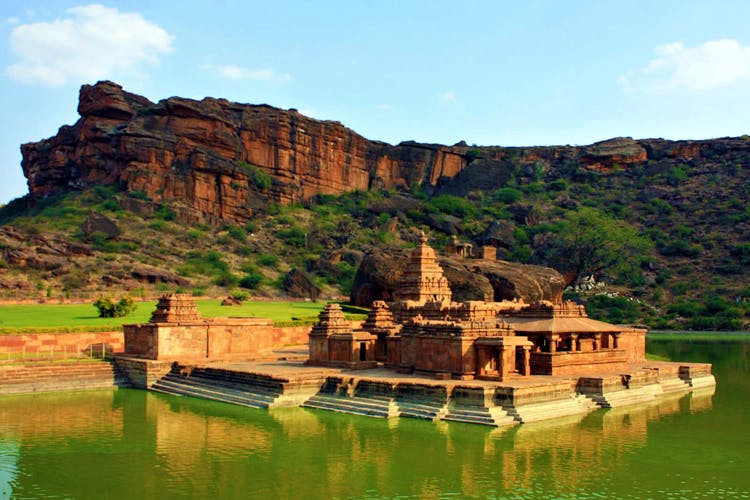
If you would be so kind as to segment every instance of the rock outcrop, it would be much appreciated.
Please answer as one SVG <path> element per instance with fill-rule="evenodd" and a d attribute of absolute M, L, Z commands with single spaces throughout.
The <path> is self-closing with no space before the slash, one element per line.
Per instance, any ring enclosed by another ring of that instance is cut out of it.
<path fill-rule="evenodd" d="M 269 202 L 287 204 L 306 200 L 318 194 L 334 194 L 359 189 L 404 187 L 421 182 L 435 185 L 441 177 L 452 177 L 465 166 L 466 161 L 459 151 L 443 146 L 411 143 L 398 146 L 369 141 L 338 122 L 313 120 L 293 110 L 287 111 L 265 105 L 248 105 L 210 98 L 199 101 L 174 97 L 154 103 L 143 97 L 124 91 L 119 85 L 107 81 L 81 87 L 78 110 L 81 117 L 73 126 L 63 126 L 55 137 L 22 146 L 22 165 L 32 197 L 38 198 L 61 190 L 95 184 L 114 184 L 157 202 L 178 200 L 189 208 L 183 218 L 207 221 L 243 221 Z"/>
<path fill-rule="evenodd" d="M 429 189 L 461 195 L 477 190 L 494 190 L 514 175 L 547 175 L 558 170 L 562 175 L 572 167 L 602 174 L 655 160 L 685 161 L 750 154 L 750 142 L 745 138 L 671 142 L 659 139 L 636 140 L 621 137 L 583 147 L 563 146 L 541 147 L 470 147 L 462 142 L 452 146 L 403 142 L 396 146 L 368 140 L 338 122 L 313 120 L 294 110 L 284 110 L 265 105 L 238 104 L 222 99 L 206 98 L 200 101 L 174 97 L 154 103 L 145 98 L 125 91 L 119 85 L 106 81 L 81 87 L 78 110 L 80 118 L 73 126 L 63 126 L 53 138 L 22 145 L 22 167 L 28 182 L 31 201 L 63 190 L 98 184 L 112 184 L 157 203 L 175 202 L 177 216 L 185 222 L 244 222 L 270 202 L 286 204 L 308 200 L 317 194 L 336 194 L 354 190 L 410 187 L 419 184 Z M 142 203 L 129 203 L 140 210 L 150 210 Z"/>
<path fill-rule="evenodd" d="M 453 293 L 453 300 L 458 302 L 471 300 L 492 301 L 523 299 L 528 302 L 539 300 L 547 300 L 556 301 L 560 299 L 564 285 L 564 277 L 553 269 L 540 266 L 527 265 L 498 260 L 471 259 L 455 256 L 439 255 L 437 259 Z M 365 256 L 356 274 L 350 298 L 352 304 L 367 307 L 375 300 L 391 301 L 402 276 L 404 262 L 408 260 L 410 250 L 404 249 L 381 248 Z"/>

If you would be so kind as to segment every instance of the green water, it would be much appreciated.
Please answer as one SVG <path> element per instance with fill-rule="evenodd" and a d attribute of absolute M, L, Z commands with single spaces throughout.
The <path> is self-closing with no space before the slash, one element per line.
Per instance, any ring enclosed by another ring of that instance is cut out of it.
<path fill-rule="evenodd" d="M 0 498 L 167 498 L 171 497 L 230 498 L 750 498 L 750 430 L 748 416 L 750 396 L 750 339 L 729 342 L 649 340 L 649 352 L 676 359 L 713 362 L 719 385 L 715 393 L 671 396 L 644 407 L 600 411 L 562 422 L 529 424 L 508 429 L 406 419 L 381 420 L 303 409 L 261 411 L 206 401 L 128 390 L 0 397 Z"/>

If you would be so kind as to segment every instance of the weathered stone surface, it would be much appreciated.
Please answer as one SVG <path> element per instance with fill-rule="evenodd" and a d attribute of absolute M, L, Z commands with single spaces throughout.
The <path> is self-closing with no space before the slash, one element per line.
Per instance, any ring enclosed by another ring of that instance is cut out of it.
<path fill-rule="evenodd" d="M 32 197 L 39 197 L 74 186 L 105 183 L 122 185 L 131 191 L 141 191 L 155 202 L 180 199 L 202 220 L 245 220 L 258 208 L 272 201 L 286 204 L 306 200 L 317 194 L 334 194 L 358 189 L 404 187 L 423 181 L 434 185 L 441 177 L 453 177 L 466 164 L 461 151 L 444 146 L 410 143 L 397 146 L 369 141 L 337 122 L 313 120 L 295 111 L 287 111 L 264 105 L 246 105 L 210 98 L 199 101 L 174 97 L 155 103 L 126 91 L 113 82 L 100 82 L 93 86 L 85 85 L 81 88 L 79 110 L 81 117 L 75 125 L 62 127 L 55 137 L 22 146 L 22 164 Z M 270 185 L 261 179 L 269 175 Z"/>
<path fill-rule="evenodd" d="M 121 233 L 121 231 L 115 222 L 103 215 L 92 211 L 87 217 L 82 225 L 82 230 L 87 239 L 91 239 L 93 235 L 97 233 L 102 234 L 105 239 L 110 239 L 117 238 Z"/>
<path fill-rule="evenodd" d="M 555 300 L 560 297 L 564 283 L 562 275 L 553 269 L 545 267 L 519 264 L 500 260 L 492 261 L 440 255 L 437 260 L 444 271 L 450 287 L 453 292 L 453 300 L 459 301 L 478 300 L 510 300 L 517 298 L 531 302 L 537 300 Z M 368 254 L 364 258 L 356 274 L 350 298 L 352 303 L 361 306 L 368 306 L 375 300 L 392 301 L 402 275 L 404 263 L 408 260 L 410 250 L 384 248 Z"/>
<path fill-rule="evenodd" d="M 355 190 L 407 188 L 420 184 L 429 192 L 446 192 L 462 196 L 474 191 L 489 192 L 505 184 L 516 173 L 527 175 L 569 169 L 573 164 L 604 173 L 659 159 L 682 161 L 726 155 L 741 158 L 750 153 L 750 141 L 740 138 L 672 142 L 658 139 L 617 138 L 582 147 L 562 146 L 538 147 L 468 147 L 463 142 L 452 146 L 403 142 L 395 146 L 375 141 L 370 141 L 337 122 L 313 120 L 297 112 L 268 106 L 232 103 L 224 99 L 206 98 L 200 101 L 174 97 L 155 103 L 124 90 L 119 85 L 107 81 L 81 87 L 78 110 L 81 117 L 74 125 L 61 127 L 57 135 L 41 141 L 22 145 L 22 168 L 27 179 L 32 201 L 52 193 L 93 184 L 116 184 L 131 192 L 138 191 L 156 203 L 180 200 L 185 208 L 176 215 L 186 222 L 244 221 L 271 202 L 286 204 L 310 199 L 317 194 L 337 194 Z M 396 196 L 373 208 L 375 213 L 396 213 L 417 208 L 414 202 Z M 141 213 L 154 210 L 150 203 L 120 200 L 128 209 Z"/>
<path fill-rule="evenodd" d="M 307 298 L 311 300 L 316 300 L 322 291 L 317 287 L 309 276 L 303 272 L 297 269 L 293 269 L 286 274 L 282 282 L 282 288 L 290 297 Z"/>

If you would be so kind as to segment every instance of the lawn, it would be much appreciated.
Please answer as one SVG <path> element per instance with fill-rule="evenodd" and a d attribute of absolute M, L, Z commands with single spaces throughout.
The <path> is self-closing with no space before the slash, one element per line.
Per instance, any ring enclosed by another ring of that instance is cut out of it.
<path fill-rule="evenodd" d="M 0 334 L 43 332 L 96 331 L 118 330 L 123 324 L 147 322 L 156 305 L 155 301 L 139 302 L 136 311 L 123 318 L 98 318 L 96 309 L 90 304 L 40 304 L 0 305 Z M 197 300 L 197 307 L 204 317 L 262 317 L 272 319 L 275 324 L 282 326 L 295 323 L 308 324 L 312 323 L 324 306 L 324 302 L 246 302 L 239 306 L 221 306 L 219 300 Z"/>

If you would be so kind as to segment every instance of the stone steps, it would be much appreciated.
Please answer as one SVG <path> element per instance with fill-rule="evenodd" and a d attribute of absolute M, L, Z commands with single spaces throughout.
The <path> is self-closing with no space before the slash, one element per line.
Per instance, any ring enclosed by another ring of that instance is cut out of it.
<path fill-rule="evenodd" d="M 557 400 L 506 407 L 507 413 L 520 423 L 527 423 L 587 413 L 599 408 L 598 403 L 592 402 L 592 398 L 579 395 L 576 396 Z"/>
<path fill-rule="evenodd" d="M 18 394 L 23 393 L 94 389 L 118 387 L 126 387 L 130 385 L 129 380 L 114 364 L 108 361 L 88 361 L 79 363 L 31 363 L 21 366 L 12 365 L 0 367 L 0 394 Z"/>
<path fill-rule="evenodd" d="M 612 408 L 651 401 L 661 394 L 662 390 L 660 385 L 656 384 L 652 386 L 646 386 L 638 388 L 628 389 L 595 395 L 587 396 L 598 405 L 603 408 Z"/>
<path fill-rule="evenodd" d="M 449 406 L 447 413 L 442 419 L 443 420 L 484 425 L 493 426 L 501 426 L 514 425 L 518 422 L 507 411 L 499 407 L 495 407 L 491 408 L 474 406 Z"/>
<path fill-rule="evenodd" d="M 396 401 L 401 417 L 429 420 L 441 420 L 448 412 L 447 406 L 444 402 L 416 399 L 412 400 L 398 399 L 397 397 Z"/>
<path fill-rule="evenodd" d="M 200 377 L 188 377 L 172 372 L 163 377 L 152 386 L 151 390 L 178 396 L 189 396 L 257 408 L 268 408 L 280 394 L 267 392 L 261 388 L 257 390 L 252 386 L 233 386 L 227 383 L 219 383 Z"/>
<path fill-rule="evenodd" d="M 709 375 L 705 375 L 688 379 L 687 380 L 691 388 L 715 387 L 716 381 L 714 375 L 710 374 Z"/>
<path fill-rule="evenodd" d="M 382 418 L 389 418 L 398 416 L 399 414 L 397 407 L 391 400 L 386 400 L 367 397 L 346 397 L 323 393 L 319 393 L 312 397 L 301 405 L 304 407 L 367 416 Z"/>
<path fill-rule="evenodd" d="M 690 390 L 691 388 L 690 384 L 686 381 L 680 378 L 669 378 L 671 379 L 660 380 L 659 382 L 661 386 L 664 393 L 676 392 L 681 391 Z"/>
<path fill-rule="evenodd" d="M 262 394 L 274 398 L 281 394 L 282 389 L 274 384 L 265 383 L 257 384 L 253 381 L 240 380 L 236 381 L 220 377 L 207 376 L 202 373 L 194 373 L 188 376 L 182 375 L 173 371 L 168 374 L 164 378 L 168 380 L 178 380 L 191 383 L 197 386 L 209 386 L 216 389 L 225 389 L 228 391 L 251 392 L 254 394 Z"/>

